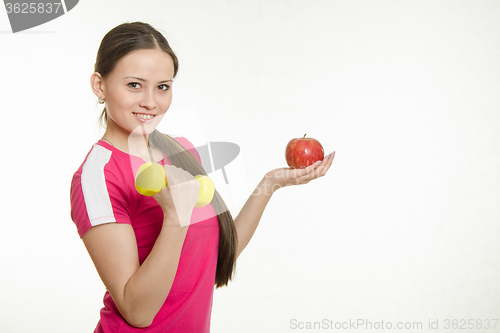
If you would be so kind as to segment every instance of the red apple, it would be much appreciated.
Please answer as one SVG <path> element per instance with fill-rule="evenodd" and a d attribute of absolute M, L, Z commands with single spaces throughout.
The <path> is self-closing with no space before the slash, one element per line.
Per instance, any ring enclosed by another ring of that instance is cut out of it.
<path fill-rule="evenodd" d="M 289 167 L 301 169 L 306 167 L 324 158 L 324 150 L 320 142 L 313 138 L 306 138 L 306 134 L 301 138 L 295 138 L 289 141 L 287 145 L 285 155 L 287 163 Z"/>

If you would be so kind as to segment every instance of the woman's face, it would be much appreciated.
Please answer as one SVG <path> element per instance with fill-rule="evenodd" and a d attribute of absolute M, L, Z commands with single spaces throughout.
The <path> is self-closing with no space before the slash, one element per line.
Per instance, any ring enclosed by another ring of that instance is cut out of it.
<path fill-rule="evenodd" d="M 171 104 L 172 98 L 172 87 L 174 71 L 174 64 L 170 55 L 162 51 L 156 49 L 152 50 L 136 50 L 123 57 L 117 64 L 114 69 L 103 82 L 103 89 L 108 115 L 108 130 L 111 121 L 118 126 L 113 126 L 114 131 L 123 131 L 127 136 L 131 133 L 139 135 L 143 134 L 141 125 L 143 125 L 147 134 L 151 133 L 159 123 Z"/>

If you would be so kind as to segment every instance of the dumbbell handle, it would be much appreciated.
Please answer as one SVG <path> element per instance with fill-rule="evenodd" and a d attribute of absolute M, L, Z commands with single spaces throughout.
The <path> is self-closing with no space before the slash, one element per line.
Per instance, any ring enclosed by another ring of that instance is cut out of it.
<path fill-rule="evenodd" d="M 141 194 L 147 196 L 152 196 L 168 185 L 168 183 L 163 166 L 157 163 L 147 162 L 140 166 L 136 174 L 135 183 L 136 190 Z M 208 176 L 202 175 L 198 175 L 194 177 L 200 182 L 199 197 L 195 207 L 203 207 L 212 201 L 215 189 L 213 182 Z"/>

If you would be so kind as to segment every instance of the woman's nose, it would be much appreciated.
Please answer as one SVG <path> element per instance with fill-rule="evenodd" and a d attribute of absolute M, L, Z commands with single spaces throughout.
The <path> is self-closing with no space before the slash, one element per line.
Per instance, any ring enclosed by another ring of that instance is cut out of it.
<path fill-rule="evenodd" d="M 144 107 L 148 108 L 146 109 L 151 109 L 155 107 L 156 106 L 156 102 L 154 96 L 154 92 L 150 92 L 146 91 L 142 94 L 142 98 L 139 104 L 139 106 Z"/>

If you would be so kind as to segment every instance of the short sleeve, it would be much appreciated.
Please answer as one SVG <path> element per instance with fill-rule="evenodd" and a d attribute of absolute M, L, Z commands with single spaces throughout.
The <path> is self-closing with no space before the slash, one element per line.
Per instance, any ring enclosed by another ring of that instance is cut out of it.
<path fill-rule="evenodd" d="M 201 164 L 202 163 L 201 160 L 200 156 L 198 152 L 194 146 L 189 140 L 184 137 L 175 137 L 174 139 L 184 146 L 200 163 Z"/>
<path fill-rule="evenodd" d="M 96 145 L 89 154 L 86 160 L 72 178 L 70 198 L 71 208 L 71 217 L 77 228 L 80 239 L 92 227 L 97 225 L 114 222 L 131 224 L 128 200 L 126 192 L 123 188 L 123 183 L 113 174 L 112 165 L 108 163 L 112 153 L 100 146 Z"/>

